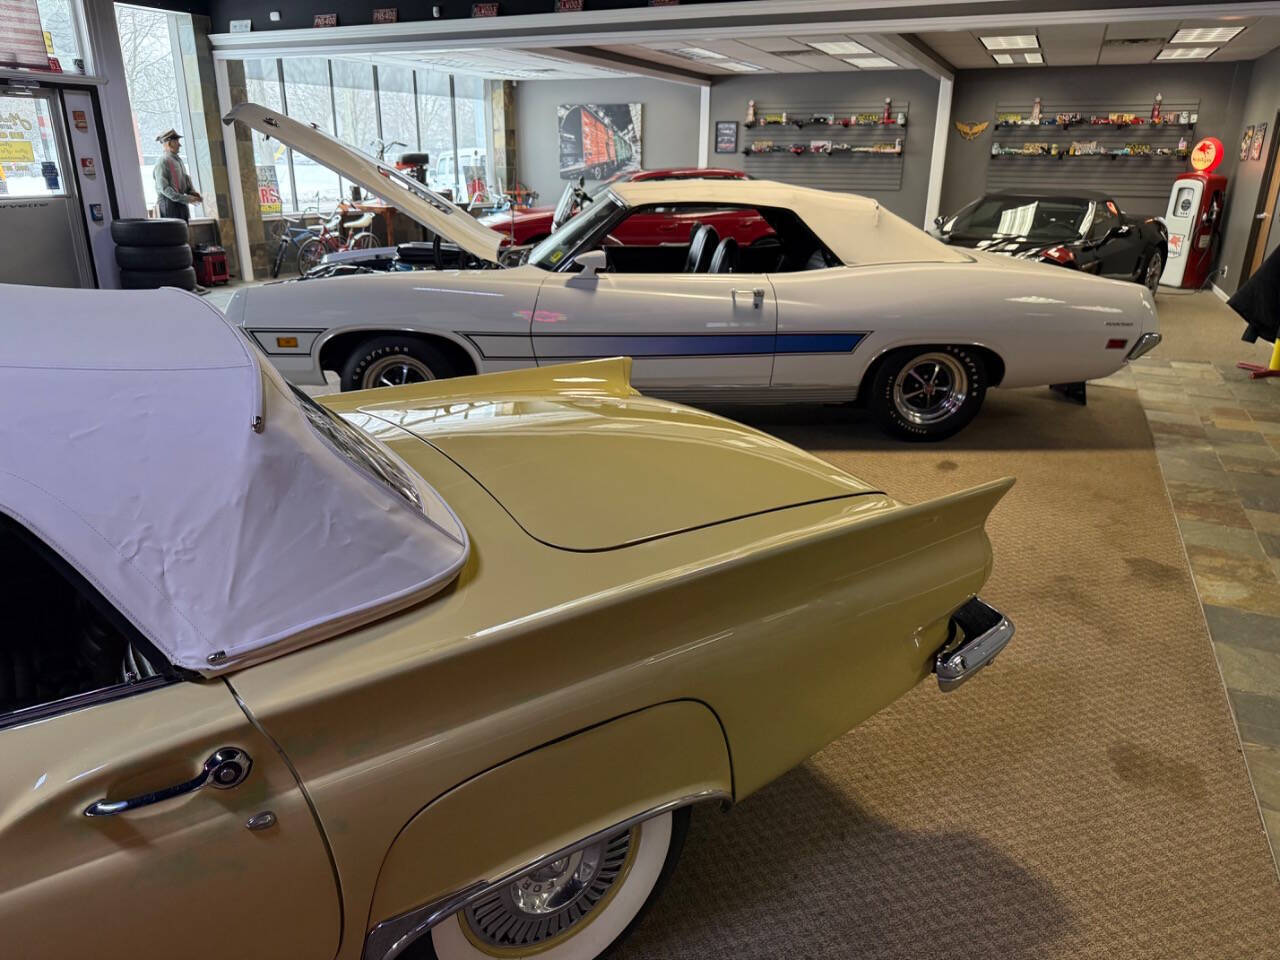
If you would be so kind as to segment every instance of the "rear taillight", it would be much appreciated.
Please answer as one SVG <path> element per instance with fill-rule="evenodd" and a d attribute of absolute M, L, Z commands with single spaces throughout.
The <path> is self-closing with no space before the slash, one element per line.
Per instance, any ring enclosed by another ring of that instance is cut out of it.
<path fill-rule="evenodd" d="M 1076 261 L 1073 251 L 1068 247 L 1063 245 L 1058 245 L 1042 251 L 1040 255 L 1041 259 L 1060 264 L 1072 264 Z"/>

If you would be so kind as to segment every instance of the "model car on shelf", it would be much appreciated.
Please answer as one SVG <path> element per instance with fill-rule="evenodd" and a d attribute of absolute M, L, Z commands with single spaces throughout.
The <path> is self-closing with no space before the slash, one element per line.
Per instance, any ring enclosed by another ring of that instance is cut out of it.
<path fill-rule="evenodd" d="M 1168 232 L 1160 217 L 1126 215 L 1107 194 L 1076 191 L 1070 194 L 991 193 L 975 200 L 950 217 L 939 217 L 936 223 L 938 238 L 954 246 L 961 246 L 1012 257 L 1056 264 L 1099 276 L 1141 283 L 1155 294 L 1168 254 Z"/>
<path fill-rule="evenodd" d="M 250 332 L 287 377 L 301 384 L 323 384 L 325 369 L 339 372 L 344 390 L 617 355 L 633 357 L 635 384 L 647 393 L 693 402 L 863 402 L 886 430 L 911 439 L 937 439 L 956 432 L 975 416 L 989 387 L 1046 385 L 1105 377 L 1159 342 L 1153 300 L 1144 289 L 942 243 L 866 198 L 757 180 L 672 180 L 617 184 L 520 259 L 498 269 L 378 273 L 285 282 L 237 290 L 227 315 Z M 357 182 L 455 243 L 476 261 L 496 262 L 504 239 L 432 192 L 321 132 L 250 103 L 231 114 Z M 710 216 L 727 209 L 763 219 L 774 234 L 745 248 L 704 222 L 691 237 L 654 247 L 622 246 L 615 237 L 630 218 L 668 210 Z"/>
<path fill-rule="evenodd" d="M 513 245 L 526 245 L 540 242 L 562 223 L 588 205 L 596 196 L 605 194 L 613 185 L 623 182 L 647 182 L 682 179 L 750 179 L 744 171 L 725 168 L 670 168 L 626 172 L 615 177 L 589 192 L 581 180 L 568 184 L 559 204 L 555 207 L 500 211 L 479 219 L 482 224 L 506 236 Z M 682 242 L 687 241 L 693 224 L 677 210 L 634 219 L 615 238 L 624 245 L 659 245 L 677 238 Z M 768 227 L 758 220 L 738 220 L 728 210 L 713 222 L 721 236 L 732 235 L 741 244 L 749 244 L 761 236 L 760 230 Z"/>
<path fill-rule="evenodd" d="M 474 960 L 537 956 L 592 960 L 622 938 L 674 868 L 694 803 L 731 807 L 933 675 L 945 692 L 981 671 L 1013 637 L 1012 624 L 977 597 L 993 566 L 985 519 L 1013 481 L 1008 478 L 911 506 L 770 436 L 709 414 L 639 395 L 621 358 L 313 399 L 288 384 L 212 306 L 177 290 L 129 292 L 0 287 L 10 313 L 0 355 L 0 589 L 10 627 L 0 654 L 0 918 L 5 956 L 17 959 Z"/>

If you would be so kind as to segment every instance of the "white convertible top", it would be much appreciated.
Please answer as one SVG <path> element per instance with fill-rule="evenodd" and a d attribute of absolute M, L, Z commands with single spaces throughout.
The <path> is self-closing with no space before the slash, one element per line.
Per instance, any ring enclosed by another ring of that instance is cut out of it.
<path fill-rule="evenodd" d="M 316 642 L 423 599 L 453 581 L 467 556 L 468 541 L 461 523 L 439 496 L 385 447 L 379 447 L 409 478 L 424 506 L 421 510 L 342 454 L 312 423 L 292 390 L 216 309 L 184 291 L 87 291 L 0 285 L 4 336 L 0 338 L 0 510 L 23 524 L 82 573 L 175 665 L 210 675 Z"/>
<path fill-rule="evenodd" d="M 611 191 L 629 206 L 689 203 L 731 204 L 774 207 L 793 210 L 840 260 L 850 266 L 906 262 L 971 262 L 971 257 L 937 240 L 886 209 L 875 200 L 858 195 L 806 188 L 767 180 L 679 180 L 624 182 L 611 186 Z"/>

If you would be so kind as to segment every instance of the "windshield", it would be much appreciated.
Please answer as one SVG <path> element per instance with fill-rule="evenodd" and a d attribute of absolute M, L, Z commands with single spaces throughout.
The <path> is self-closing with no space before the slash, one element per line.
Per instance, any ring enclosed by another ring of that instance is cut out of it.
<path fill-rule="evenodd" d="M 1082 235 L 1087 228 L 1092 204 L 1087 200 L 1067 198 L 985 197 L 968 205 L 943 225 L 942 232 L 957 239 L 983 240 L 988 239 L 1023 238 L 1047 241 L 1073 239 Z"/>
<path fill-rule="evenodd" d="M 598 235 L 624 206 L 614 195 L 609 194 L 606 200 L 592 204 L 579 212 L 531 250 L 526 262 L 549 271 L 555 269 L 567 258 L 577 252 L 579 247 Z"/>
<path fill-rule="evenodd" d="M 346 459 L 376 482 L 407 500 L 416 510 L 426 516 L 426 510 L 416 484 L 411 476 L 371 438 L 319 404 L 293 384 L 289 383 L 290 388 L 312 426 Z"/>

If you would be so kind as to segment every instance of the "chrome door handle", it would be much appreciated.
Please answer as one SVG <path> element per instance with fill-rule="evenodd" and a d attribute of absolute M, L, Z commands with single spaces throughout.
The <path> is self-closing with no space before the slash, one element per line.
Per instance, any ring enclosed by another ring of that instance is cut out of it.
<path fill-rule="evenodd" d="M 1267 219 L 1269 215 L 1266 212 L 1255 215 L 1255 219 L 1263 220 Z"/>
<path fill-rule="evenodd" d="M 744 301 L 748 298 L 751 299 L 753 309 L 761 309 L 764 300 L 765 292 L 763 288 L 757 288 L 753 289 L 737 289 L 733 290 L 733 298 L 736 306 L 740 301 Z"/>
<path fill-rule="evenodd" d="M 242 749 L 235 747 L 223 747 L 213 753 L 205 763 L 200 774 L 191 780 L 135 797 L 119 801 L 97 800 L 84 810 L 84 815 L 88 817 L 111 816 L 194 792 L 208 785 L 218 789 L 229 789 L 239 785 L 248 777 L 252 764 L 251 757 Z"/>

